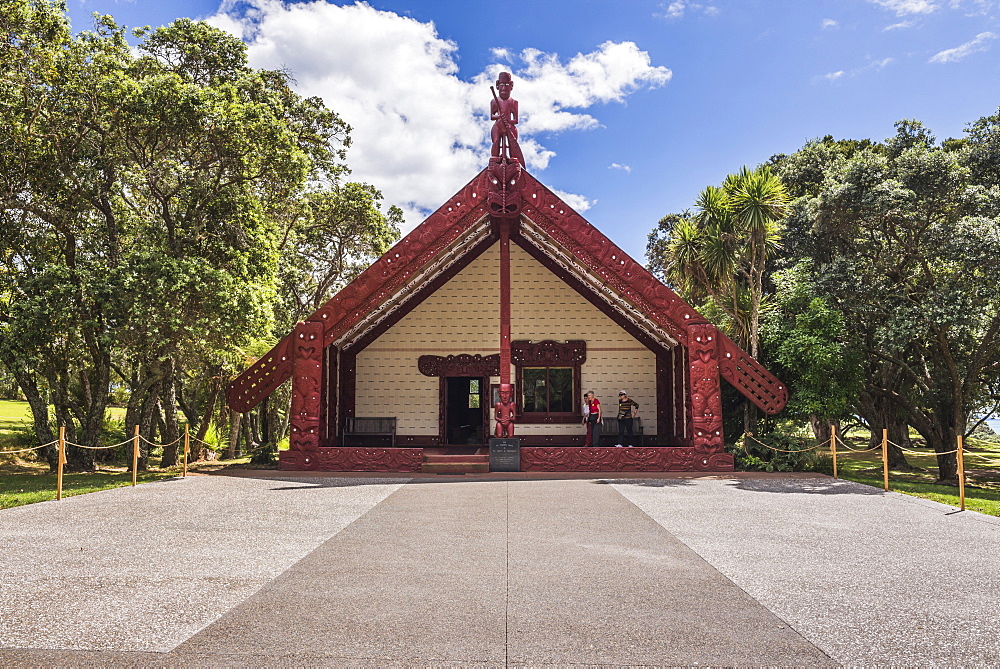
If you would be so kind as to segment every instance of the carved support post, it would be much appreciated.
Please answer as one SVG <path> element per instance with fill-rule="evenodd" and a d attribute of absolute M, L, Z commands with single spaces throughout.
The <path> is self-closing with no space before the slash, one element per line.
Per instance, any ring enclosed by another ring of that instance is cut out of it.
<path fill-rule="evenodd" d="M 323 324 L 318 322 L 299 322 L 293 331 L 292 354 L 292 384 L 290 442 L 291 450 L 296 451 L 299 464 L 305 469 L 313 469 L 318 465 L 317 454 L 320 437 L 320 404 L 322 380 L 323 345 Z"/>
<path fill-rule="evenodd" d="M 689 372 L 694 454 L 694 466 L 699 469 L 732 468 L 732 456 L 724 453 L 724 443 L 720 378 L 718 354 L 719 336 L 717 328 L 711 324 L 702 322 L 688 325 Z"/>
<path fill-rule="evenodd" d="M 502 218 L 498 222 L 500 237 L 500 267 L 499 272 L 500 288 L 500 384 L 510 384 L 511 344 L 510 268 L 510 219 Z"/>

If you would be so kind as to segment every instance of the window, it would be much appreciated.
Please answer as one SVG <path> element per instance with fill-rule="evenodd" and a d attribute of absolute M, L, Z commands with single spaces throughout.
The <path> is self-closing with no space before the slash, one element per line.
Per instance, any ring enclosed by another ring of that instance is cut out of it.
<path fill-rule="evenodd" d="M 574 386 L 574 369 L 570 367 L 524 367 L 522 371 L 522 411 L 526 413 L 562 413 L 574 411 L 574 398 L 578 394 Z"/>
<path fill-rule="evenodd" d="M 472 409 L 476 409 L 480 408 L 480 381 L 477 379 L 472 379 L 469 383 L 469 387 L 468 408 Z"/>
<path fill-rule="evenodd" d="M 516 340 L 511 343 L 512 361 L 516 369 L 516 395 L 518 410 L 518 421 L 522 423 L 571 423 L 580 421 L 582 396 L 581 381 L 581 368 L 586 359 L 586 344 L 582 341 L 571 341 L 563 343 L 552 341 L 533 342 Z"/>

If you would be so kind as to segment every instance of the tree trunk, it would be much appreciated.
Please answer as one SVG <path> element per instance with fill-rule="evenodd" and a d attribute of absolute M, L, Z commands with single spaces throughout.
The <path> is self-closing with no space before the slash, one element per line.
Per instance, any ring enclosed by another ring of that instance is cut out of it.
<path fill-rule="evenodd" d="M 909 432 L 909 424 L 898 416 L 895 407 L 890 400 L 880 395 L 864 393 L 861 399 L 861 404 L 868 408 L 859 412 L 869 424 L 871 435 L 868 448 L 881 448 L 883 429 L 887 430 L 888 443 L 887 447 L 888 465 L 890 469 L 901 471 L 913 471 L 913 467 L 907 461 L 901 446 L 909 447 L 910 443 Z"/>
<path fill-rule="evenodd" d="M 161 468 L 176 467 L 178 460 L 179 435 L 178 418 L 176 408 L 175 365 L 172 358 L 168 358 L 166 362 L 166 377 L 163 383 L 162 401 L 164 426 L 162 434 L 164 446 Z"/>
<path fill-rule="evenodd" d="M 229 410 L 230 420 L 229 443 L 227 456 L 230 460 L 235 458 L 240 438 L 241 425 L 243 414 L 233 410 Z"/>
<path fill-rule="evenodd" d="M 212 380 L 212 388 L 205 408 L 201 418 L 201 422 L 196 436 L 197 442 L 197 457 L 194 456 L 196 446 L 192 445 L 192 455 L 193 459 L 200 460 L 204 457 L 204 448 L 202 442 L 204 442 L 211 424 L 217 402 L 221 392 L 221 381 L 216 378 Z"/>
<path fill-rule="evenodd" d="M 146 471 L 149 467 L 149 442 L 155 442 L 154 416 L 159 400 L 160 382 L 156 382 L 151 388 L 144 402 L 141 414 L 139 418 L 140 435 L 146 439 L 140 439 L 139 452 L 139 469 Z"/>
<path fill-rule="evenodd" d="M 4 365 L 13 376 L 18 387 L 25 397 L 32 413 L 34 429 L 39 445 L 48 444 L 56 439 L 49 423 L 49 410 L 47 398 L 43 397 L 38 387 L 36 378 L 25 368 L 5 356 L 3 360 Z M 51 472 L 56 471 L 58 464 L 58 447 L 54 444 L 41 449 L 40 453 L 48 464 Z"/>
<path fill-rule="evenodd" d="M 833 433 L 832 426 L 836 426 L 838 437 L 841 437 L 840 424 L 840 420 L 831 420 L 821 417 L 816 414 L 809 414 L 809 420 L 814 436 L 820 444 L 829 444 Z"/>

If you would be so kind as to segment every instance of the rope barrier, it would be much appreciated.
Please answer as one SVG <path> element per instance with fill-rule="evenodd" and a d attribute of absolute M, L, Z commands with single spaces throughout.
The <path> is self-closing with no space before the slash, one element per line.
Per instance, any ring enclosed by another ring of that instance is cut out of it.
<path fill-rule="evenodd" d="M 171 442 L 162 444 L 153 442 L 149 440 L 140 434 L 139 439 L 144 442 L 151 446 L 156 447 L 168 447 L 176 444 L 181 441 L 182 437 L 178 437 L 178 438 Z M 132 441 L 132 438 L 127 441 Z"/>
<path fill-rule="evenodd" d="M 744 450 L 747 451 L 746 446 L 746 440 L 751 439 L 762 446 L 776 452 L 789 453 L 800 453 L 814 450 L 826 444 L 826 442 L 807 448 L 789 450 L 777 449 L 754 438 L 744 434 Z"/>
<path fill-rule="evenodd" d="M 865 449 L 855 449 L 851 447 L 848 443 L 837 437 L 837 443 L 842 446 L 847 450 L 851 452 L 859 453 L 863 453 L 873 451 L 878 449 L 882 446 L 878 445 Z"/>
<path fill-rule="evenodd" d="M 5 454 L 14 454 L 35 451 L 39 450 L 58 443 L 58 441 L 56 440 L 40 446 L 30 448 L 15 450 L 0 450 L 0 455 Z"/>
<path fill-rule="evenodd" d="M 68 446 L 73 446 L 79 448 L 91 450 L 95 450 L 110 449 L 118 447 L 127 444 L 131 443 L 133 441 L 131 438 L 124 441 L 120 442 L 116 444 L 105 446 L 87 446 L 67 441 L 64 443 Z"/>
<path fill-rule="evenodd" d="M 966 458 L 977 458 L 985 461 L 984 465 L 985 464 L 1000 466 L 1000 460 L 995 460 L 987 458 L 987 456 L 971 453 L 965 449 L 964 453 Z"/>

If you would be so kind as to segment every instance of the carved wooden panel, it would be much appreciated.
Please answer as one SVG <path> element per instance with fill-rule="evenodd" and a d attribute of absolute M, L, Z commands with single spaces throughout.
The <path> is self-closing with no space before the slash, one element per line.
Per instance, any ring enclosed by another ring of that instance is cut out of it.
<path fill-rule="evenodd" d="M 472 225 L 486 215 L 486 193 L 487 179 L 485 169 L 422 223 L 308 319 L 324 324 L 326 343 L 330 343 L 407 284 L 415 274 Z M 247 411 L 255 406 L 292 374 L 291 361 L 287 354 L 292 338 L 291 333 L 256 364 L 238 377 L 227 389 L 227 401 L 230 407 L 239 411 Z"/>
<path fill-rule="evenodd" d="M 713 325 L 705 322 L 689 325 L 689 376 L 693 434 L 693 445 L 696 458 L 700 460 L 707 466 L 711 456 L 724 450 L 721 390 L 717 352 L 719 345 L 719 330 Z"/>
<path fill-rule="evenodd" d="M 272 350 L 262 357 L 228 386 L 226 390 L 227 403 L 231 409 L 242 412 L 248 411 L 276 389 L 292 375 L 292 362 L 290 348 L 292 338 L 290 335 L 277 344 Z"/>
<path fill-rule="evenodd" d="M 772 374 L 736 344 L 727 336 L 720 333 L 720 347 L 721 355 L 719 359 L 720 371 L 723 377 L 738 389 L 753 403 L 768 414 L 776 414 L 786 405 L 788 398 L 787 388 Z"/>
<path fill-rule="evenodd" d="M 322 323 L 312 322 L 299 322 L 293 332 L 292 348 L 293 366 L 289 443 L 293 451 L 314 451 L 319 447 L 320 435 L 320 404 L 322 377 L 323 347 Z M 307 458 L 303 461 L 315 465 L 315 461 Z"/>
<path fill-rule="evenodd" d="M 309 454 L 292 451 L 280 451 L 279 456 L 279 469 L 286 471 L 301 471 L 307 469 L 336 472 L 420 472 L 423 459 L 423 450 L 419 448 L 372 448 L 350 447 L 320 448 Z M 311 462 L 305 462 L 307 455 L 311 457 Z"/>
<path fill-rule="evenodd" d="M 570 366 L 581 365 L 586 362 L 586 342 L 581 340 L 575 340 L 562 343 L 554 341 L 543 341 L 535 343 L 523 340 L 516 340 L 511 343 L 512 364 L 520 366 Z"/>
<path fill-rule="evenodd" d="M 695 448 L 683 447 L 589 448 L 573 447 L 521 447 L 521 471 L 649 472 L 686 471 L 734 471 L 733 455 L 724 453 L 714 454 L 706 458 L 700 455 Z"/>
<path fill-rule="evenodd" d="M 448 356 L 428 355 L 423 355 L 418 358 L 418 369 L 424 376 L 441 377 L 483 377 L 498 376 L 500 372 L 500 358 L 499 354 L 484 356 L 477 354 L 461 354 Z"/>

